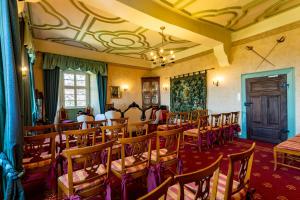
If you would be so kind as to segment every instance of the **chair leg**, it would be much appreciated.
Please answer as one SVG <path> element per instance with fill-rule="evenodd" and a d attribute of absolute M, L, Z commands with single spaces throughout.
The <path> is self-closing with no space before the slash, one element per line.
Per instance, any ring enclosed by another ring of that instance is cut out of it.
<path fill-rule="evenodd" d="M 278 170 L 277 169 L 277 152 L 274 148 L 274 153 L 273 151 L 274 157 L 274 171 Z"/>
<path fill-rule="evenodd" d="M 63 193 L 60 187 L 58 185 L 58 192 L 57 199 L 59 200 L 63 199 Z"/>

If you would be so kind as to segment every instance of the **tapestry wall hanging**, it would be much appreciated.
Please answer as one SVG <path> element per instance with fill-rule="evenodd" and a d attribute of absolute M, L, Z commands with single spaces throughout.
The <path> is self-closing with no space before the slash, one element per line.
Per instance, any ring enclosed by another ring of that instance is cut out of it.
<path fill-rule="evenodd" d="M 170 108 L 172 112 L 182 112 L 189 111 L 197 109 L 206 109 L 207 91 L 207 73 L 205 70 L 204 72 L 196 74 L 185 76 L 179 77 L 175 77 L 170 79 Z"/>

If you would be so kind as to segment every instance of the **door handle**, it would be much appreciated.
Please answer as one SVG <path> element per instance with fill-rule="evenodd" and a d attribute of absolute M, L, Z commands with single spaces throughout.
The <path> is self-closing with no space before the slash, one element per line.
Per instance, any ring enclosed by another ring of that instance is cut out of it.
<path fill-rule="evenodd" d="M 245 106 L 249 107 L 250 106 L 254 103 L 251 102 L 245 102 L 244 105 Z"/>

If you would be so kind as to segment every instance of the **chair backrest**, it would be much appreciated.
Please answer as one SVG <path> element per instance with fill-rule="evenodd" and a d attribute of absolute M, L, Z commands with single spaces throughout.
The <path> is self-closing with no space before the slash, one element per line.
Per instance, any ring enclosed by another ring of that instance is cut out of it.
<path fill-rule="evenodd" d="M 126 173 L 128 167 L 131 167 L 139 165 L 145 163 L 147 167 L 149 167 L 151 160 L 151 140 L 153 136 L 152 134 L 147 134 L 149 135 L 145 135 L 136 137 L 127 138 L 123 138 L 119 140 L 121 145 L 121 168 L 123 173 Z M 128 166 L 129 165 L 125 165 L 125 157 L 131 157 L 133 160 L 132 164 Z"/>
<path fill-rule="evenodd" d="M 211 114 L 211 118 L 210 127 L 213 128 L 219 128 L 221 125 L 221 114 Z"/>
<path fill-rule="evenodd" d="M 209 122 L 209 116 L 207 115 L 203 116 L 200 116 L 198 122 L 198 131 L 203 130 L 201 131 L 205 130 L 208 130 Z"/>
<path fill-rule="evenodd" d="M 121 113 L 113 110 L 111 110 L 106 112 L 105 111 L 105 116 L 108 121 L 108 125 L 112 125 L 110 119 L 114 118 L 112 119 L 121 118 Z"/>
<path fill-rule="evenodd" d="M 181 127 L 189 122 L 189 112 L 180 112 L 179 115 L 179 126 Z"/>
<path fill-rule="evenodd" d="M 84 129 L 88 128 L 86 122 L 93 121 L 94 121 L 94 117 L 92 116 L 84 115 L 80 115 L 77 117 L 77 121 L 79 122 L 83 122 L 82 127 L 82 129 Z"/>
<path fill-rule="evenodd" d="M 56 125 L 57 128 L 55 129 L 59 132 L 70 130 L 78 130 L 82 129 L 82 126 L 83 122 L 75 122 L 73 123 L 61 123 Z"/>
<path fill-rule="evenodd" d="M 199 118 L 200 114 L 199 116 L 199 111 L 198 110 L 194 110 L 190 112 L 189 119 L 189 123 L 192 125 L 197 125 L 198 123 Z"/>
<path fill-rule="evenodd" d="M 104 186 L 107 178 L 109 178 L 111 163 L 111 156 L 112 148 L 114 141 L 109 142 L 88 147 L 72 149 L 65 150 L 63 153 L 66 158 L 67 158 L 68 162 L 68 182 L 69 194 L 70 196 L 74 194 L 75 187 L 79 185 L 86 184 L 93 182 L 97 180 L 103 180 L 93 188 L 89 187 L 85 189 L 90 191 L 88 192 L 94 191 L 95 193 L 99 193 L 99 187 Z M 86 174 L 84 179 L 82 181 L 78 182 L 73 181 L 73 159 L 80 156 L 84 165 L 76 165 L 77 169 L 79 166 L 82 168 L 76 170 L 83 170 L 81 174 Z M 106 163 L 102 163 L 101 157 L 105 152 L 107 160 Z"/>
<path fill-rule="evenodd" d="M 87 121 L 86 123 L 88 128 L 100 128 L 102 126 L 107 126 L 107 120 L 106 119 L 104 120 L 91 121 Z"/>
<path fill-rule="evenodd" d="M 145 111 L 145 121 L 149 121 L 151 119 L 152 111 L 154 109 L 151 108 L 146 110 Z"/>
<path fill-rule="evenodd" d="M 214 200 L 216 199 L 218 182 L 220 165 L 223 156 L 221 155 L 216 161 L 207 167 L 194 172 L 189 173 L 175 176 L 174 178 L 175 182 L 179 182 L 179 194 L 180 200 L 184 200 L 184 187 L 186 184 L 193 183 L 195 184 L 193 188 L 188 187 L 192 193 L 196 194 L 194 195 L 196 196 L 191 199 L 207 199 Z M 210 187 L 211 183 L 211 178 L 213 178 L 213 183 L 212 187 Z"/>
<path fill-rule="evenodd" d="M 129 118 L 127 117 L 123 117 L 125 118 L 113 118 L 109 119 L 111 120 L 111 125 L 127 124 L 128 124 L 128 122 Z"/>
<path fill-rule="evenodd" d="M 198 110 L 199 116 L 203 116 L 208 115 L 208 110 L 206 109 L 202 110 Z"/>
<path fill-rule="evenodd" d="M 35 136 L 25 136 L 24 139 L 24 143 L 23 147 L 24 149 L 23 164 L 25 164 L 24 161 L 26 161 L 26 164 L 31 164 L 47 160 L 51 160 L 52 164 L 55 160 L 55 154 L 56 146 L 55 141 L 56 135 L 59 133 L 55 132 L 51 132 L 53 133 L 40 134 Z"/>
<path fill-rule="evenodd" d="M 124 114 L 124 118 L 128 118 L 128 122 L 131 123 L 133 123 L 141 121 L 142 115 L 143 114 L 142 110 L 138 109 L 140 108 L 134 107 L 132 107 L 128 109 Z"/>
<path fill-rule="evenodd" d="M 232 120 L 231 121 L 232 114 L 230 113 L 222 113 L 221 116 L 221 125 L 222 127 L 227 126 L 229 126 L 230 125 Z"/>
<path fill-rule="evenodd" d="M 249 188 L 253 159 L 255 146 L 254 142 L 251 147 L 247 150 L 243 152 L 228 155 L 229 163 L 228 173 L 227 176 L 225 192 L 224 196 L 224 200 L 229 200 L 235 194 L 244 189 L 247 191 Z M 237 188 L 233 188 L 234 174 L 234 172 L 239 163 L 238 184 Z"/>
<path fill-rule="evenodd" d="M 167 194 L 169 186 L 170 186 L 173 181 L 173 178 L 171 177 L 169 177 L 161 184 L 156 188 L 149 193 L 137 199 L 140 200 L 156 200 L 161 199 L 162 196 L 164 200 L 165 199 L 166 199 Z"/>
<path fill-rule="evenodd" d="M 98 132 L 100 131 L 99 128 L 91 128 L 93 129 L 75 130 L 71 130 L 62 132 L 65 134 L 66 138 L 66 149 L 68 149 L 71 147 L 76 147 L 80 148 L 82 147 L 91 146 L 95 144 L 95 137 L 97 133 Z"/>
<path fill-rule="evenodd" d="M 35 135 L 48 133 L 55 132 L 55 125 L 53 124 L 48 124 L 50 125 L 45 125 L 29 126 L 25 126 L 24 129 L 24 135 L 27 136 L 33 136 Z"/>
<path fill-rule="evenodd" d="M 103 143 L 110 140 L 117 140 L 121 138 L 125 138 L 127 133 L 128 132 L 124 132 L 127 130 L 127 124 L 118 124 L 120 125 L 108 126 L 103 126 L 101 127 L 102 135 L 102 141 Z"/>
<path fill-rule="evenodd" d="M 134 131 L 137 137 L 138 136 L 147 135 L 148 133 L 148 128 L 150 121 L 140 121 L 142 122 L 130 123 L 128 126 L 130 137 L 132 137 L 133 133 Z"/>
<path fill-rule="evenodd" d="M 231 124 L 239 124 L 239 116 L 240 112 L 238 111 L 236 112 L 231 112 L 232 116 L 232 119 Z"/>
<path fill-rule="evenodd" d="M 178 158 L 179 152 L 180 142 L 180 138 L 182 134 L 183 130 L 183 128 L 178 128 L 180 129 L 175 129 L 164 131 L 157 131 L 156 134 L 156 161 L 159 162 L 164 159 L 163 158 L 163 157 L 167 157 L 176 154 L 177 159 Z M 160 149 L 164 149 L 167 151 L 166 154 L 161 155 L 160 153 Z"/>
<path fill-rule="evenodd" d="M 105 114 L 97 114 L 95 117 L 95 121 L 106 120 L 106 118 Z"/>
<path fill-rule="evenodd" d="M 166 124 L 169 125 L 177 125 L 179 115 L 180 114 L 176 113 L 169 112 L 168 114 L 167 112 L 166 120 Z"/>

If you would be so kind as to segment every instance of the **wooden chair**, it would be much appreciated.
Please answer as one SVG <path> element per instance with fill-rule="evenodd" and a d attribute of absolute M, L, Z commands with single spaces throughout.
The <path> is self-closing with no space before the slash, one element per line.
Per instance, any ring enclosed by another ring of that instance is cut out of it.
<path fill-rule="evenodd" d="M 203 140 L 205 140 L 207 145 L 207 148 L 209 148 L 211 144 L 210 143 L 211 140 L 208 131 L 209 126 L 208 119 L 209 121 L 209 116 L 200 116 L 198 120 L 198 124 L 197 128 L 187 130 L 183 132 L 183 145 L 187 144 L 197 146 L 199 151 L 202 151 L 202 146 Z M 192 137 L 193 143 L 186 141 L 186 137 Z"/>
<path fill-rule="evenodd" d="M 95 142 L 98 143 L 102 143 L 102 136 L 101 127 L 103 126 L 107 126 L 107 120 L 100 120 L 96 121 L 92 121 L 86 122 L 87 128 L 99 128 L 100 131 L 97 131 L 96 134 Z"/>
<path fill-rule="evenodd" d="M 118 124 L 120 125 L 108 126 L 103 126 L 101 127 L 102 135 L 102 143 L 113 140 L 115 141 L 114 146 L 113 144 L 112 154 L 117 156 L 117 158 L 120 158 L 121 148 L 120 139 L 123 138 L 127 137 L 127 132 L 125 132 L 127 129 L 127 124 Z"/>
<path fill-rule="evenodd" d="M 60 149 L 59 152 L 62 152 L 66 147 L 66 137 L 64 133 L 63 133 L 64 131 L 73 130 L 78 130 L 82 129 L 82 126 L 83 122 L 75 122 L 73 123 L 61 123 L 56 125 L 56 129 L 59 134 L 59 140 L 55 142 L 57 142 Z"/>
<path fill-rule="evenodd" d="M 56 132 L 41 134 L 34 136 L 24 136 L 24 146 L 23 144 L 24 153 L 22 163 L 25 170 L 25 175 L 22 181 L 24 184 L 27 183 L 29 184 L 35 181 L 45 179 L 49 176 L 49 170 L 52 166 L 55 161 L 56 156 L 55 151 L 56 147 L 55 146 L 55 138 L 57 134 Z M 51 177 L 54 178 L 56 177 Z"/>
<path fill-rule="evenodd" d="M 176 123 L 180 126 L 178 127 L 181 127 L 185 130 L 187 130 L 189 125 L 189 112 L 180 112 L 179 115 L 179 121 Z"/>
<path fill-rule="evenodd" d="M 230 129 L 231 129 L 230 132 L 230 141 L 233 141 L 234 135 L 236 133 L 240 132 L 239 118 L 240 112 L 238 111 L 236 112 L 231 112 L 232 115 Z"/>
<path fill-rule="evenodd" d="M 225 141 L 229 140 L 230 136 L 230 132 L 231 120 L 232 122 L 231 118 L 232 114 L 230 113 L 222 113 L 221 116 L 221 130 L 223 138 L 223 141 Z"/>
<path fill-rule="evenodd" d="M 150 121 L 140 121 L 142 122 L 137 122 L 129 124 L 128 126 L 129 132 L 129 136 L 132 137 L 134 132 L 135 134 L 135 136 L 139 136 L 146 135 L 148 134 L 148 130 Z"/>
<path fill-rule="evenodd" d="M 174 177 L 174 181 L 177 183 L 169 188 L 167 196 L 167 199 L 181 200 L 196 199 L 204 199 L 215 200 L 217 195 L 218 179 L 219 179 L 220 163 L 223 156 L 221 155 L 216 161 L 207 167 L 194 172 L 176 176 Z"/>
<path fill-rule="evenodd" d="M 211 136 L 211 143 L 212 147 L 213 145 L 216 141 L 220 144 L 224 141 L 223 140 L 221 132 L 221 114 L 212 114 L 211 117 L 210 125 L 209 129 Z"/>
<path fill-rule="evenodd" d="M 24 129 L 24 135 L 27 136 L 32 136 L 42 134 L 55 132 L 55 125 L 53 124 L 48 124 L 50 125 L 45 125 L 29 126 L 25 126 Z"/>
<path fill-rule="evenodd" d="M 149 193 L 137 199 L 140 200 L 157 200 L 162 198 L 162 196 L 164 200 L 165 199 L 167 198 L 167 194 L 169 186 L 172 184 L 174 178 L 170 177 L 167 179 L 161 184 L 156 188 Z"/>
<path fill-rule="evenodd" d="M 178 123 L 177 125 L 178 119 L 178 113 L 167 113 L 166 122 L 166 124 L 160 125 L 157 127 L 158 132 L 159 131 L 164 131 L 178 128 Z"/>
<path fill-rule="evenodd" d="M 202 110 L 198 110 L 199 114 L 199 116 L 204 116 L 208 115 L 208 110 L 206 109 Z"/>
<path fill-rule="evenodd" d="M 122 196 L 128 196 L 126 187 L 129 184 L 128 179 L 133 180 L 137 179 L 141 177 L 146 177 L 150 163 L 151 157 L 151 138 L 153 137 L 152 133 L 147 135 L 141 136 L 128 138 L 124 138 L 120 139 L 121 149 L 121 159 L 116 160 L 112 161 L 111 166 L 112 172 L 120 179 L 122 179 L 122 184 L 125 188 L 122 187 Z"/>
<path fill-rule="evenodd" d="M 75 121 L 68 119 L 68 116 L 66 111 L 64 107 L 62 106 L 59 110 L 59 122 L 62 123 L 71 123 Z"/>
<path fill-rule="evenodd" d="M 253 199 L 252 195 L 253 197 L 254 190 L 249 187 L 250 183 L 251 172 L 252 168 L 254 154 L 255 144 L 254 142 L 249 149 L 243 152 L 239 153 L 231 154 L 227 156 L 229 160 L 229 166 L 227 176 L 222 174 L 220 174 L 220 179 L 219 177 L 220 182 L 225 181 L 226 179 L 226 184 L 225 191 L 223 186 L 219 185 L 218 191 L 218 195 L 217 199 L 222 199 L 226 200 L 235 199 L 249 199 Z M 237 166 L 239 166 L 238 181 L 234 181 L 234 170 L 235 170 Z"/>
<path fill-rule="evenodd" d="M 189 124 L 192 129 L 195 128 L 197 128 L 198 127 L 199 115 L 200 117 L 199 112 L 198 110 L 194 110 L 190 112 L 189 119 Z"/>
<path fill-rule="evenodd" d="M 128 122 L 129 118 L 127 117 L 123 117 L 125 118 L 114 118 L 110 119 L 111 123 L 111 126 L 123 124 L 126 125 L 125 128 L 125 132 L 127 135 L 128 129 Z"/>
<path fill-rule="evenodd" d="M 64 150 L 63 155 L 68 159 L 68 173 L 59 177 L 58 180 L 58 198 L 61 199 L 64 193 L 69 199 L 73 195 L 78 195 L 81 197 L 90 197 L 97 194 L 104 194 L 107 186 L 110 175 L 111 169 L 111 151 L 114 141 L 112 141 L 102 144 L 98 144 L 93 146 L 81 148 Z M 75 170 L 73 168 L 73 159 L 79 156 L 83 157 L 82 158 L 82 168 Z M 102 156 L 104 152 L 106 154 L 107 160 L 105 163 L 102 163 Z M 109 193 L 105 195 L 110 195 Z"/>
<path fill-rule="evenodd" d="M 80 148 L 88 146 L 93 146 L 95 143 L 95 139 L 97 131 L 99 131 L 99 128 L 94 128 L 90 129 L 78 130 L 73 130 L 65 131 L 63 132 L 66 137 L 66 149 L 75 148 Z"/>
<path fill-rule="evenodd" d="M 174 129 L 165 131 L 157 131 L 156 134 L 156 150 L 153 150 L 151 156 L 151 162 L 154 164 L 160 164 L 164 166 L 166 170 L 167 170 L 173 174 L 180 174 L 182 171 L 182 164 L 179 155 L 180 139 L 183 131 L 182 127 L 178 129 Z M 173 166 L 176 165 L 177 167 L 177 173 L 172 170 L 172 166 Z"/>

